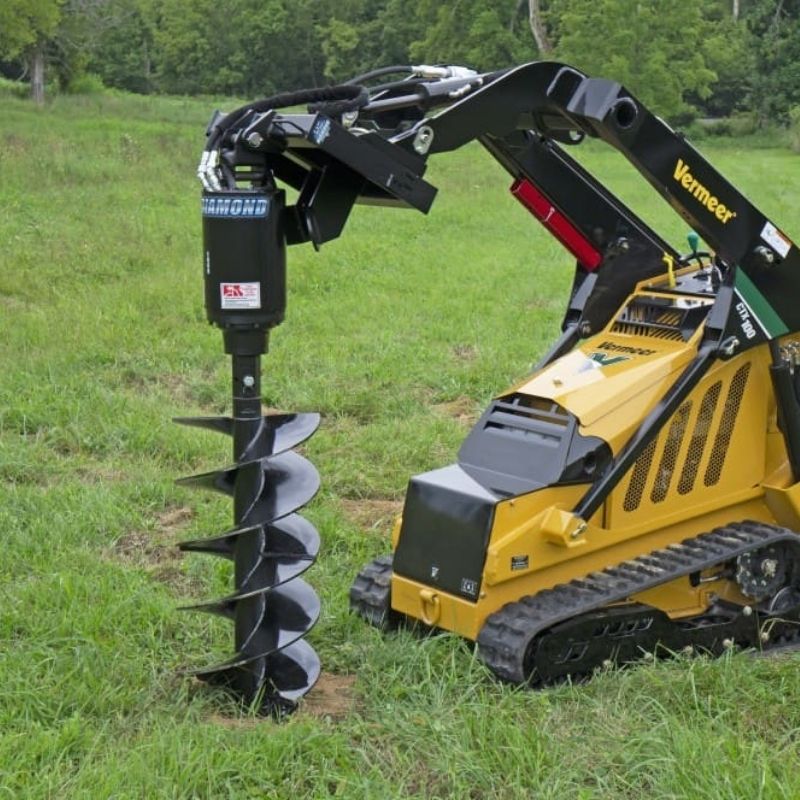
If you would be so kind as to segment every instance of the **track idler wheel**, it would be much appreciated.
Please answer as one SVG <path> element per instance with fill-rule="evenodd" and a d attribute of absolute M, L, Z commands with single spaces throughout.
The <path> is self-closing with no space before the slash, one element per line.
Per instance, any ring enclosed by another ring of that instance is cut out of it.
<path fill-rule="evenodd" d="M 178 480 L 178 484 L 212 490 L 231 496 L 234 503 L 234 527 L 219 536 L 181 543 L 180 549 L 219 556 L 234 561 L 234 592 L 221 599 L 188 607 L 222 616 L 234 623 L 235 655 L 222 663 L 194 671 L 196 677 L 228 690 L 248 707 L 256 707 L 261 713 L 279 716 L 292 711 L 317 680 L 320 670 L 319 658 L 303 639 L 318 619 L 321 604 L 314 590 L 299 577 L 314 561 L 319 551 L 320 537 L 312 524 L 295 512 L 311 500 L 319 488 L 319 474 L 310 462 L 291 450 L 312 435 L 320 424 L 318 414 L 276 414 L 263 416 L 261 410 L 259 356 L 233 355 L 233 417 L 176 418 L 176 422 L 232 435 L 234 464 L 223 469 Z"/>

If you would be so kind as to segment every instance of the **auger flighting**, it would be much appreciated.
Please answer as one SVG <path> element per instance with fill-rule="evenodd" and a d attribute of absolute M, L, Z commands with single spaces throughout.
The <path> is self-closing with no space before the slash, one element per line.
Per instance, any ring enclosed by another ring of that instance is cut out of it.
<path fill-rule="evenodd" d="M 230 558 L 234 565 L 234 591 L 225 598 L 191 607 L 230 618 L 235 628 L 235 653 L 227 662 L 196 671 L 197 677 L 227 689 L 245 705 L 277 717 L 293 710 L 297 702 L 314 684 L 320 672 L 319 658 L 303 638 L 319 617 L 320 601 L 312 588 L 298 577 L 317 558 L 320 537 L 312 524 L 295 512 L 313 498 L 319 487 L 319 476 L 311 463 L 291 450 L 316 432 L 319 414 L 263 414 L 261 400 L 261 357 L 267 350 L 269 330 L 282 321 L 285 308 L 285 243 L 282 224 L 285 196 L 268 183 L 268 173 L 253 174 L 249 189 L 234 188 L 203 192 L 204 271 L 206 308 L 209 321 L 222 329 L 226 352 L 232 358 L 232 417 L 179 418 L 176 422 L 228 434 L 233 438 L 233 464 L 224 469 L 183 479 L 179 484 L 214 490 L 234 498 L 234 528 L 216 537 L 182 543 L 180 548 Z"/>

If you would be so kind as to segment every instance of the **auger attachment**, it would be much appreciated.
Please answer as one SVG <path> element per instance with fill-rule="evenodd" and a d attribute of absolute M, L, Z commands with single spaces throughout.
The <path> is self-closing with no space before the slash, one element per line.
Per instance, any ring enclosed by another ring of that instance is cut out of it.
<path fill-rule="evenodd" d="M 195 671 L 199 678 L 228 689 L 244 704 L 276 717 L 292 711 L 318 678 L 321 663 L 313 649 L 302 639 L 319 617 L 320 602 L 312 587 L 298 577 L 314 562 L 321 542 L 313 525 L 296 512 L 313 498 L 319 487 L 319 474 L 308 460 L 291 451 L 314 433 L 321 421 L 316 413 L 262 415 L 260 380 L 261 357 L 267 350 L 268 330 L 282 321 L 285 304 L 285 245 L 282 231 L 283 193 L 278 191 L 231 191 L 203 194 L 206 310 L 209 321 L 222 328 L 226 351 L 232 358 L 233 412 L 232 417 L 177 418 L 175 422 L 231 435 L 233 442 L 233 464 L 223 469 L 178 480 L 179 484 L 217 491 L 234 498 L 234 527 L 219 536 L 181 543 L 181 550 L 207 553 L 234 561 L 234 592 L 221 599 L 189 607 L 226 617 L 234 623 L 235 655 L 222 663 Z"/>

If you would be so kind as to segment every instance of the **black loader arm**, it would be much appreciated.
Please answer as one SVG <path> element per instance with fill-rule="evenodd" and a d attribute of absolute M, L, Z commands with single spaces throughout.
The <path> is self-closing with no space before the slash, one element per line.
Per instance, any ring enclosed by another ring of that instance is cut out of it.
<path fill-rule="evenodd" d="M 800 289 L 800 256 L 790 239 L 726 180 L 681 135 L 657 117 L 617 82 L 589 77 L 568 66 L 552 62 L 535 62 L 504 71 L 419 81 L 372 93 L 368 102 L 348 114 L 260 112 L 245 113 L 219 158 L 233 177 L 230 188 L 252 179 L 283 182 L 299 192 L 296 203 L 283 212 L 286 243 L 312 242 L 316 247 L 340 235 L 355 202 L 411 208 L 428 213 L 437 192 L 424 178 L 427 158 L 477 139 L 512 176 L 512 192 L 576 258 L 576 274 L 560 340 L 551 356 L 569 348 L 576 340 L 602 328 L 636 283 L 664 272 L 664 255 L 677 260 L 678 253 L 565 151 L 588 137 L 602 139 L 621 152 L 706 242 L 728 275 L 707 328 L 708 335 L 743 349 L 800 329 L 800 305 L 793 300 Z"/>
<path fill-rule="evenodd" d="M 513 69 L 432 118 L 420 121 L 413 129 L 394 139 L 399 143 L 413 142 L 422 128 L 429 128 L 430 153 L 453 149 L 476 137 L 517 180 L 531 184 L 597 248 L 602 258 L 596 268 L 578 256 L 579 269 L 600 271 L 584 308 L 584 315 L 601 305 L 591 330 L 606 322 L 621 293 L 613 289 L 624 283 L 624 292 L 630 291 L 633 283 L 663 269 L 662 256 L 675 254 L 648 227 L 566 154 L 558 142 L 577 143 L 585 135 L 602 139 L 621 152 L 703 239 L 732 272 L 733 292 L 721 292 L 716 318 L 722 340 L 735 337 L 744 348 L 800 329 L 800 309 L 795 299 L 800 293 L 800 255 L 789 238 L 698 153 L 691 144 L 616 82 L 586 76 L 571 67 L 550 62 L 536 62 Z M 511 187 L 519 198 L 519 186 Z M 618 246 L 625 239 L 623 254 Z"/>

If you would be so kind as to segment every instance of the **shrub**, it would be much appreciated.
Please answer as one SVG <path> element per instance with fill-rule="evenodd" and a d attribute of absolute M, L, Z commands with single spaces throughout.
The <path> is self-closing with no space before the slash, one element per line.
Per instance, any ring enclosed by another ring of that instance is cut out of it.
<path fill-rule="evenodd" d="M 7 79 L 0 76 L 0 95 L 17 97 L 22 98 L 27 98 L 30 93 L 30 85 L 25 82 Z"/>
<path fill-rule="evenodd" d="M 65 88 L 65 91 L 70 94 L 84 95 L 97 94 L 103 93 L 106 88 L 101 78 L 97 75 L 93 73 L 81 73 L 71 79 Z"/>

